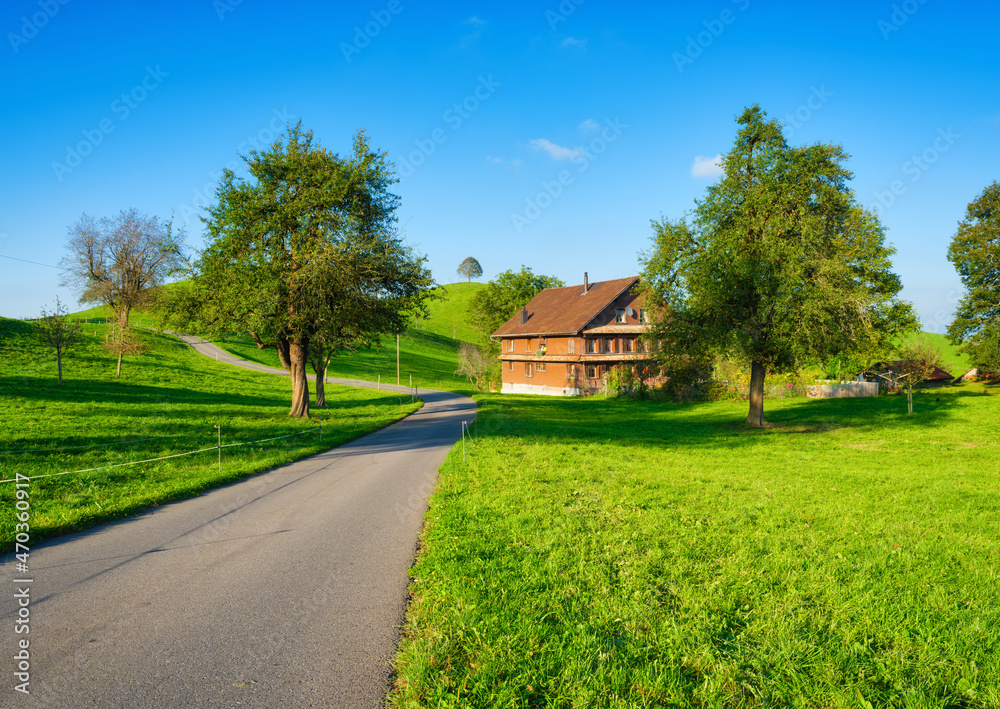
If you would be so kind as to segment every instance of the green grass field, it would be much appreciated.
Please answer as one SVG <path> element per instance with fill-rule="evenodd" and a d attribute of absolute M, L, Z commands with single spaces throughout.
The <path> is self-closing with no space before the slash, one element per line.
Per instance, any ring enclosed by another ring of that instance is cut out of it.
<path fill-rule="evenodd" d="M 313 410 L 313 421 L 287 418 L 291 389 L 286 378 L 246 371 L 208 359 L 172 337 L 139 331 L 148 353 L 124 359 L 122 380 L 114 380 L 115 358 L 102 348 L 107 325 L 88 324 L 82 344 L 63 360 L 65 385 L 57 385 L 54 352 L 38 345 L 27 322 L 0 319 L 0 392 L 4 425 L 0 433 L 0 480 L 20 475 L 38 476 L 166 456 L 216 446 L 216 425 L 221 426 L 223 445 L 296 434 L 277 441 L 224 449 L 220 473 L 215 450 L 165 461 L 40 479 L 31 482 L 31 539 L 33 544 L 47 537 L 87 527 L 98 522 L 128 516 L 150 506 L 185 497 L 333 447 L 395 421 L 420 406 L 396 395 L 338 387 L 327 388 L 330 409 Z M 14 484 L 3 482 L 0 486 L 0 552 L 14 548 Z"/>
<path fill-rule="evenodd" d="M 478 333 L 467 322 L 469 301 L 485 284 L 473 282 L 460 282 L 437 287 L 434 291 L 438 297 L 428 302 L 428 318 L 416 321 L 415 328 L 421 331 L 469 342 L 477 341 Z"/>
<path fill-rule="evenodd" d="M 1000 446 L 996 435 L 1000 398 L 972 386 L 917 395 L 912 419 L 902 398 L 768 401 L 766 409 L 775 429 L 745 430 L 746 404 L 688 404 L 515 396 L 493 397 L 479 415 L 476 442 L 449 454 L 427 514 L 391 707 L 1000 707 Z"/>

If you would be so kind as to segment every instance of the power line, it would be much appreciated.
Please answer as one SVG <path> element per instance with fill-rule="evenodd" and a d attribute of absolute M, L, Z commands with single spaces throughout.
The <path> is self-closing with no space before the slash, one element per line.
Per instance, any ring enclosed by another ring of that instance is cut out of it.
<path fill-rule="evenodd" d="M 53 268 L 58 270 L 59 267 L 32 261 L 4 255 L 0 253 L 0 257 L 23 262 L 46 267 Z"/>

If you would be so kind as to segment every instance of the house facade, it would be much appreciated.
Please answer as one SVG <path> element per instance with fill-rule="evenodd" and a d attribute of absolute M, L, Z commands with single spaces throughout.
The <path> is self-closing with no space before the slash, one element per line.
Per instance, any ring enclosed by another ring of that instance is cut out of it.
<path fill-rule="evenodd" d="M 601 389 L 605 377 L 614 366 L 638 364 L 648 359 L 645 335 L 648 319 L 642 295 L 635 293 L 639 278 L 633 277 L 590 283 L 585 273 L 584 284 L 543 290 L 518 313 L 493 333 L 492 338 L 501 344 L 502 392 L 568 396 L 588 395 Z"/>

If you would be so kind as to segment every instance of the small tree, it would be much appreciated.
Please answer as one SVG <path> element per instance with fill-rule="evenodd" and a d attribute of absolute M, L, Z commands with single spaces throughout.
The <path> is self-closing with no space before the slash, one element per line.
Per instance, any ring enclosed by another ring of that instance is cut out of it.
<path fill-rule="evenodd" d="M 459 366 L 455 373 L 467 377 L 477 389 L 481 391 L 486 383 L 491 365 L 491 360 L 483 349 L 474 344 L 463 341 L 459 343 L 458 356 Z"/>
<path fill-rule="evenodd" d="M 123 356 L 131 356 L 140 355 L 146 352 L 146 348 L 137 338 L 134 331 L 130 328 L 123 328 L 115 323 L 105 345 L 105 349 L 116 356 L 117 362 L 115 378 L 120 380 Z"/>
<path fill-rule="evenodd" d="M 57 358 L 58 382 L 61 386 L 63 382 L 61 361 L 64 353 L 75 344 L 81 332 L 81 325 L 66 319 L 66 313 L 57 297 L 54 311 L 50 314 L 43 308 L 41 312 L 41 317 L 31 323 L 34 330 L 42 344 L 55 350 Z"/>
<path fill-rule="evenodd" d="M 908 415 L 913 415 L 913 388 L 928 379 L 936 368 L 940 367 L 942 356 L 940 350 L 934 347 L 924 338 L 917 338 L 906 342 L 898 349 L 899 362 L 894 367 L 897 382 L 901 380 L 907 389 Z"/>
<path fill-rule="evenodd" d="M 471 277 L 480 278 L 483 273 L 482 267 L 475 258 L 470 256 L 465 259 L 460 265 L 457 270 L 457 274 L 467 276 L 469 282 L 471 282 Z"/>

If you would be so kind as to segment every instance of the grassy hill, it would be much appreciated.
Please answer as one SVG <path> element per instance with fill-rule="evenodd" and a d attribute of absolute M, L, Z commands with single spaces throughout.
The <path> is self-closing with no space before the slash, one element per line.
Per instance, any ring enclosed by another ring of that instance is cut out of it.
<path fill-rule="evenodd" d="M 774 401 L 766 406 L 775 429 L 751 431 L 741 426 L 747 405 L 724 403 L 686 405 L 598 399 L 568 399 L 507 395 L 492 400 L 479 414 L 477 441 L 446 459 L 427 514 L 390 707 L 574 706 L 613 707 L 1000 707 L 1000 607 L 997 603 L 1000 525 L 1000 447 L 995 432 L 1000 396 L 983 396 L 981 384 L 920 394 L 909 418 L 904 397 Z"/>
<path fill-rule="evenodd" d="M 428 318 L 416 321 L 415 329 L 459 340 L 472 342 L 478 339 L 478 333 L 467 324 L 468 303 L 477 292 L 484 288 L 486 284 L 478 283 L 461 282 L 440 286 L 434 290 L 435 297 L 428 305 Z"/>
<path fill-rule="evenodd" d="M 966 372 L 970 367 L 967 355 L 958 352 L 959 346 L 952 345 L 946 336 L 939 334 L 926 332 L 922 332 L 917 336 L 923 338 L 941 351 L 945 370 L 956 377 L 960 376 Z"/>
<path fill-rule="evenodd" d="M 477 335 L 466 323 L 468 301 L 484 285 L 477 283 L 457 283 L 435 288 L 435 297 L 429 304 L 427 318 L 421 318 L 400 337 L 400 384 L 409 385 L 411 375 L 413 383 L 428 388 L 437 388 L 471 394 L 474 390 L 466 378 L 456 375 L 458 341 L 472 341 Z M 385 335 L 379 347 L 350 354 L 346 353 L 334 359 L 328 370 L 328 376 L 351 378 L 395 384 L 397 380 L 396 355 L 396 342 L 394 337 Z M 276 367 L 281 366 L 273 349 L 259 350 L 248 336 L 236 336 L 215 343 L 224 349 L 245 359 Z"/>
<path fill-rule="evenodd" d="M 0 318 L 0 392 L 4 425 L 0 431 L 0 479 L 55 475 L 30 482 L 31 542 L 107 520 L 120 518 L 165 501 L 197 495 L 201 491 L 339 445 L 395 420 L 418 407 L 386 393 L 338 387 L 327 388 L 331 409 L 313 410 L 314 420 L 289 419 L 290 391 L 288 379 L 239 369 L 206 358 L 175 338 L 142 330 L 137 332 L 147 354 L 124 358 L 122 380 L 114 380 L 115 360 L 103 347 L 109 325 L 88 323 L 81 343 L 63 358 L 64 386 L 57 385 L 55 354 L 38 343 L 28 323 Z M 215 450 L 153 463 L 62 475 L 56 474 L 184 453 L 216 446 L 216 425 L 221 426 L 223 444 L 292 436 L 275 442 L 225 449 L 220 473 Z M 0 552 L 13 548 L 15 484 L 0 482 L 0 508 L 11 513 L 0 515 Z M 322 441 L 316 427 L 323 423 Z"/>

